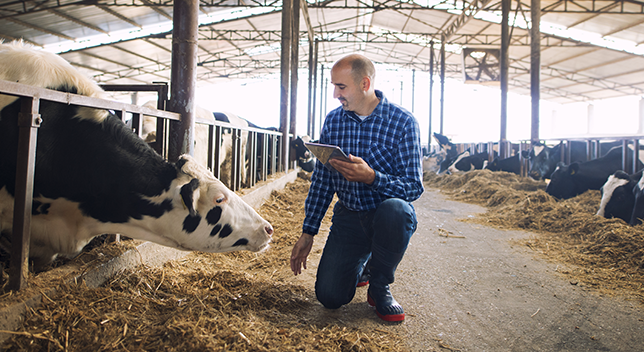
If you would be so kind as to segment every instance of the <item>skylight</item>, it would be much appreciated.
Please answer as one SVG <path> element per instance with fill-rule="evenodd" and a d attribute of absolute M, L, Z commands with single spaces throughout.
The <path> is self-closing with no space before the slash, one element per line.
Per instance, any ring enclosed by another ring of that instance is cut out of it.
<path fill-rule="evenodd" d="M 170 32 L 173 27 L 173 21 L 165 21 L 152 25 L 148 25 L 141 28 L 132 28 L 124 30 L 112 32 L 108 34 L 103 34 L 81 38 L 75 41 L 64 41 L 53 44 L 45 45 L 43 49 L 57 54 L 74 50 L 79 50 L 87 48 L 116 43 L 121 41 L 130 40 L 142 37 Z M 264 7 L 253 7 L 241 9 L 227 9 L 199 16 L 199 25 L 206 25 L 215 24 L 227 20 L 231 20 L 265 13 L 275 11 L 274 8 Z"/>

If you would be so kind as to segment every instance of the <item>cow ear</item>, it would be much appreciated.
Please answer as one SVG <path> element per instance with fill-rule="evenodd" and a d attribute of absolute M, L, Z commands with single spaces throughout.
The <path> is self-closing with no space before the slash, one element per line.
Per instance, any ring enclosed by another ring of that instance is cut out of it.
<path fill-rule="evenodd" d="M 182 186 L 180 192 L 182 201 L 184 205 L 188 210 L 191 216 L 196 216 L 197 212 L 194 207 L 195 201 L 194 196 L 195 192 L 198 188 L 200 183 L 198 179 L 193 178 L 190 182 Z"/>
<path fill-rule="evenodd" d="M 569 167 L 569 171 L 570 175 L 572 175 L 576 174 L 579 170 L 579 163 L 575 162 L 576 163 L 572 163 Z"/>
<path fill-rule="evenodd" d="M 531 155 L 530 151 L 524 150 L 522 151 L 521 152 L 521 156 L 526 159 L 529 159 Z"/>

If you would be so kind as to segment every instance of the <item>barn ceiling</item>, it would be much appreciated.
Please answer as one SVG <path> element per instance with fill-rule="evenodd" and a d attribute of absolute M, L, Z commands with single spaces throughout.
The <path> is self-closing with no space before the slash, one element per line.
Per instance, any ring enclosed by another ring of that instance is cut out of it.
<path fill-rule="evenodd" d="M 299 63 L 302 68 L 308 67 L 309 43 L 309 25 L 319 43 L 318 62 L 327 66 L 348 53 L 362 52 L 375 62 L 428 71 L 432 44 L 437 59 L 442 38 L 446 39 L 446 76 L 462 79 L 464 63 L 472 79 L 485 80 L 495 76 L 496 57 L 493 49 L 501 47 L 501 3 L 497 0 L 452 1 L 430 0 L 307 0 L 301 4 Z M 58 52 L 67 60 L 102 83 L 117 84 L 135 84 L 170 81 L 173 0 L 0 0 L 0 38 L 7 40 L 21 39 L 33 45 Z M 644 1 L 633 0 L 611 1 L 541 0 L 541 98 L 564 103 L 644 94 Z M 201 85 L 229 79 L 256 77 L 278 72 L 280 56 L 281 1 L 253 0 L 201 0 L 197 75 Z M 519 94 L 529 94 L 530 90 L 530 1 L 511 0 L 509 90 Z M 464 59 L 461 53 L 488 49 L 488 55 Z"/>

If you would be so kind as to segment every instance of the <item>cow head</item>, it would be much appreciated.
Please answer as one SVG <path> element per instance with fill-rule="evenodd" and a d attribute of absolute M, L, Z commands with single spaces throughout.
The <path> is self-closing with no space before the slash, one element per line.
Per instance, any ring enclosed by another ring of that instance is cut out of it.
<path fill-rule="evenodd" d="M 534 179 L 537 180 L 550 178 L 557 165 L 557 162 L 560 158 L 560 152 L 561 146 L 559 145 L 552 148 L 543 145 L 535 146 L 529 155 L 530 167 L 529 176 Z"/>
<path fill-rule="evenodd" d="M 500 159 L 499 157 L 495 157 L 492 162 L 488 163 L 485 167 L 485 169 L 492 171 L 499 171 L 501 170 L 500 165 Z"/>
<path fill-rule="evenodd" d="M 560 161 L 551 176 L 551 180 L 546 187 L 546 193 L 560 199 L 566 199 L 571 198 L 577 195 L 575 180 L 576 176 L 579 171 L 579 163 L 576 162 L 569 165 L 565 165 Z"/>
<path fill-rule="evenodd" d="M 190 155 L 182 155 L 176 165 L 178 174 L 169 192 L 173 194 L 173 210 L 164 216 L 168 216 L 168 221 L 162 222 L 167 228 L 156 231 L 164 237 L 160 243 L 186 250 L 194 250 L 208 252 L 223 252 L 239 250 L 261 251 L 267 248 L 273 232 L 272 226 L 238 196 L 217 179 L 203 166 L 198 163 Z"/>
<path fill-rule="evenodd" d="M 609 218 L 619 218 L 627 222 L 630 220 L 635 198 L 633 192 L 636 181 L 632 181 L 629 175 L 622 171 L 618 171 L 609 177 L 605 184 L 601 188 L 602 197 L 597 215 Z"/>
<path fill-rule="evenodd" d="M 314 168 L 315 164 L 315 159 L 304 143 L 308 142 L 312 139 L 308 136 L 301 136 L 291 141 L 290 147 L 294 149 L 295 153 L 294 154 L 298 161 L 298 165 L 304 170 L 308 172 L 312 172 Z"/>

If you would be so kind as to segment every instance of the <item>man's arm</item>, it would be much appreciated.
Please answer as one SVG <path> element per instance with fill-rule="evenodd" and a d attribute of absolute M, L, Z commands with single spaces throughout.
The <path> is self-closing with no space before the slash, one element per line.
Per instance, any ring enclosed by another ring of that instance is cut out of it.
<path fill-rule="evenodd" d="M 302 270 L 302 266 L 305 270 L 307 267 L 307 258 L 311 251 L 314 240 L 314 236 L 304 233 L 303 233 L 294 246 L 292 250 L 290 261 L 291 269 L 295 275 L 301 274 Z"/>

